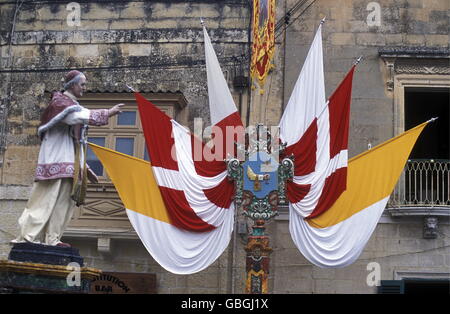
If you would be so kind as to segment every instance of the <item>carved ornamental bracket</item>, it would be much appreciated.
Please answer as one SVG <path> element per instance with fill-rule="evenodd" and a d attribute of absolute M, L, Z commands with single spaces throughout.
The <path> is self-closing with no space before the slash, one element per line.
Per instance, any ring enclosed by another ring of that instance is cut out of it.
<path fill-rule="evenodd" d="M 393 91 L 394 87 L 394 76 L 397 74 L 427 74 L 450 75 L 450 49 L 442 47 L 388 47 L 388 48 L 379 48 L 379 55 L 385 63 L 387 76 L 386 87 L 388 91 Z"/>

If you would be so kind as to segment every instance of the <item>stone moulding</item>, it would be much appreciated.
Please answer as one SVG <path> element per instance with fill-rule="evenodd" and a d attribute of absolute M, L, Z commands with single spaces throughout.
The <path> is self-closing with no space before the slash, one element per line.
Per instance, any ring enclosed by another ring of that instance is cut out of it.
<path fill-rule="evenodd" d="M 55 265 L 43 264 L 27 262 L 20 262 L 8 260 L 0 260 L 0 272 L 12 272 L 23 273 L 33 275 L 45 276 L 60 277 L 66 278 L 74 270 L 66 266 L 60 265 Z M 92 280 L 99 276 L 102 272 L 101 270 L 93 268 L 87 267 L 81 267 L 80 270 L 81 278 L 83 279 Z"/>
<path fill-rule="evenodd" d="M 434 75 L 450 75 L 450 49 L 443 47 L 385 47 L 378 50 L 379 55 L 383 60 L 386 66 L 387 77 L 386 86 L 388 91 L 394 91 L 394 76 L 398 74 L 404 74 L 417 75 L 421 74 Z"/>
<path fill-rule="evenodd" d="M 89 293 L 91 282 L 100 276 L 102 272 L 97 269 L 85 267 L 75 267 L 71 265 L 55 265 L 26 262 L 21 262 L 9 260 L 0 260 L 0 293 L 44 293 L 85 294 Z M 74 279 L 80 281 L 73 281 Z"/>
<path fill-rule="evenodd" d="M 382 57 L 412 58 L 443 58 L 450 59 L 450 49 L 445 47 L 412 47 L 394 46 L 392 47 L 384 47 L 379 49 L 379 55 Z"/>

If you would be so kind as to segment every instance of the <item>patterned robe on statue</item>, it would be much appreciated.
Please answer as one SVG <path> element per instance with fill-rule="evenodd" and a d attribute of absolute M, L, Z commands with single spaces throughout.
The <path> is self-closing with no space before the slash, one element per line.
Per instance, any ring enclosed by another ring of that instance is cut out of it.
<path fill-rule="evenodd" d="M 38 133 L 42 141 L 38 161 L 35 180 L 38 181 L 63 178 L 72 178 L 74 174 L 74 167 L 75 155 L 74 144 L 79 145 L 81 134 L 82 125 L 86 124 L 98 126 L 104 125 L 108 123 L 108 109 L 90 110 L 83 107 L 76 101 L 75 97 L 67 92 L 63 93 L 55 92 L 50 103 L 41 116 L 41 125 L 39 126 Z"/>

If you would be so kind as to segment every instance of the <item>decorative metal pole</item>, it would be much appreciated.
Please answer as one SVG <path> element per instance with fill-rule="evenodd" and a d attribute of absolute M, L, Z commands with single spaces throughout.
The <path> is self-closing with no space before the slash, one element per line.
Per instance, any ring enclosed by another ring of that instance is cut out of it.
<path fill-rule="evenodd" d="M 277 208 L 279 204 L 286 204 L 286 181 L 293 177 L 293 164 L 292 157 L 285 158 L 279 164 L 279 155 L 284 149 L 285 145 L 281 145 L 280 150 L 271 146 L 271 135 L 267 128 L 262 125 L 258 125 L 254 133 L 250 133 L 244 162 L 234 159 L 227 160 L 229 178 L 235 181 L 236 190 L 235 195 L 236 208 L 242 206 L 245 216 L 253 220 L 252 231 L 247 240 L 246 251 L 246 293 L 253 294 L 261 294 L 268 293 L 268 280 L 271 249 L 269 238 L 265 233 L 265 222 L 269 220 L 278 214 Z"/>

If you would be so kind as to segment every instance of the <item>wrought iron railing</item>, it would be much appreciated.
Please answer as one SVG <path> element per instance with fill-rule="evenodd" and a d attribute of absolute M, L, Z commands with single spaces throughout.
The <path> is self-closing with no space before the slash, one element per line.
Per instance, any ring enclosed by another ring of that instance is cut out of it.
<path fill-rule="evenodd" d="M 434 159 L 416 159 L 408 161 L 396 187 L 391 196 L 387 207 L 395 208 L 402 207 L 446 207 L 450 208 L 450 160 Z"/>

